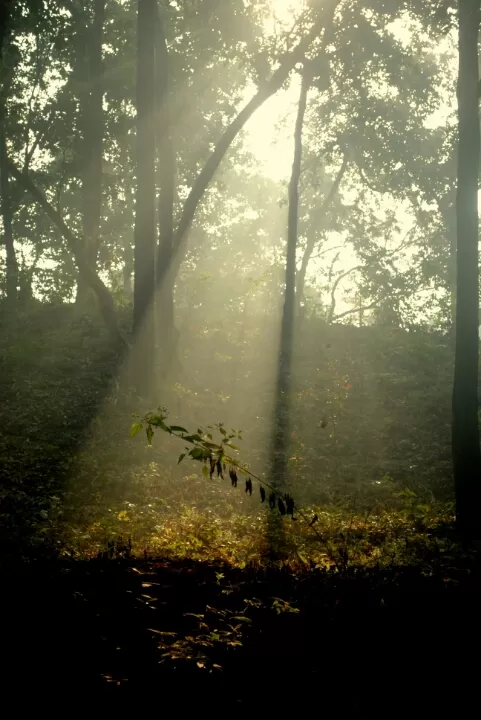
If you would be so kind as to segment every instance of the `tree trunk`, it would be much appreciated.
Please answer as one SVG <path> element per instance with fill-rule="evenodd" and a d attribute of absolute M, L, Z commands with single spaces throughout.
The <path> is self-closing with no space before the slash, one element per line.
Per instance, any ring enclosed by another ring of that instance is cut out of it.
<path fill-rule="evenodd" d="M 276 490 L 283 491 L 287 478 L 287 462 L 290 439 L 289 435 L 290 425 L 290 403 L 293 343 L 296 275 L 296 255 L 298 235 L 299 187 L 302 157 L 302 134 L 309 84 L 309 80 L 304 73 L 301 86 L 294 136 L 294 158 L 288 192 L 289 203 L 284 303 L 282 319 L 274 416 L 274 436 L 272 445 L 271 478 L 270 483 Z M 268 516 L 273 520 L 269 527 L 269 541 L 275 552 L 279 540 L 280 526 L 274 519 L 279 516 Z"/>
<path fill-rule="evenodd" d="M 8 304 L 13 308 L 16 303 L 18 288 L 18 273 L 19 269 L 14 246 L 13 227 L 12 223 L 13 217 L 11 202 L 6 136 L 5 117 L 6 119 L 4 89 L 0 88 L 1 95 L 0 100 L 0 196 L 4 241 L 6 257 L 6 288 Z"/>
<path fill-rule="evenodd" d="M 3 51 L 8 43 L 10 15 L 13 4 L 10 0 L 6 0 L 1 4 L 0 15 L 0 66 L 1 70 L 0 89 L 0 205 L 2 217 L 4 242 L 6 258 L 6 290 L 8 303 L 13 307 L 16 303 L 18 288 L 18 277 L 19 269 L 15 251 L 12 222 L 13 214 L 11 202 L 6 131 L 6 102 L 12 78 L 13 67 L 4 67 L 3 60 Z"/>
<path fill-rule="evenodd" d="M 159 233 L 157 275 L 161 275 L 157 289 L 156 304 L 157 314 L 156 323 L 158 330 L 161 375 L 165 379 L 175 359 L 176 340 L 178 334 L 174 322 L 174 282 L 172 262 L 173 241 L 174 235 L 173 221 L 175 186 L 175 157 L 171 134 L 169 91 L 170 79 L 168 51 L 162 21 L 159 17 L 157 25 L 156 50 L 156 83 L 158 171 L 159 189 L 158 214 Z"/>
<path fill-rule="evenodd" d="M 157 0 L 138 0 L 137 47 L 137 177 L 134 260 L 134 301 L 133 324 L 135 342 L 133 363 L 134 381 L 140 393 L 147 397 L 153 387 L 154 375 L 155 332 L 154 313 L 156 228 L 155 215 L 155 156 L 156 144 L 155 121 L 155 32 L 157 17 Z"/>
<path fill-rule="evenodd" d="M 458 151 L 457 218 L 457 268 L 455 364 L 453 394 L 452 448 L 456 498 L 456 515 L 459 529 L 468 536 L 480 535 L 479 503 L 481 498 L 481 458 L 479 440 L 477 392 L 478 386 L 478 186 L 480 139 L 478 100 L 478 34 L 480 13 L 478 0 L 460 0 L 458 4 L 459 34 L 458 125 L 459 130 Z"/>
<path fill-rule="evenodd" d="M 102 52 L 103 32 L 105 17 L 105 0 L 94 0 L 94 16 L 92 24 L 87 33 L 85 52 L 80 52 L 78 62 L 82 64 L 84 88 L 81 98 L 81 117 L 83 136 L 83 174 L 82 189 L 83 249 L 85 262 L 91 270 L 95 272 L 100 240 L 99 235 L 102 199 L 103 121 L 103 86 L 102 79 L 103 69 Z M 84 278 L 79 277 L 76 302 L 83 305 L 92 297 L 91 288 Z"/>

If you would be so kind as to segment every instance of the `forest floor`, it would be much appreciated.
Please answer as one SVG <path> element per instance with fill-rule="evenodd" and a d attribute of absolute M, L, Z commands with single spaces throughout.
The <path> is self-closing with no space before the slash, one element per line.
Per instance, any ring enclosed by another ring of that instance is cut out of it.
<path fill-rule="evenodd" d="M 5 568 L 2 573 L 2 653 L 7 662 L 2 672 L 3 701 L 12 694 L 18 706 L 44 704 L 54 697 L 64 707 L 77 709 L 85 703 L 97 708 L 104 701 L 109 710 L 152 709 L 181 713 L 196 711 L 220 712 L 269 710 L 283 717 L 297 710 L 318 714 L 326 709 L 355 717 L 450 712 L 462 717 L 479 704 L 477 651 L 481 637 L 481 569 L 478 557 L 469 554 L 440 563 L 378 569 L 352 568 L 340 570 L 246 568 L 241 570 L 214 563 L 142 559 L 39 562 Z"/>
<path fill-rule="evenodd" d="M 164 466 L 162 452 L 156 448 L 146 450 L 129 438 L 130 405 L 114 398 L 115 415 L 106 417 L 101 411 L 111 390 L 117 355 L 84 317 L 72 322 L 67 308 L 60 307 L 27 315 L 21 322 L 1 329 L 0 347 L 0 609 L 3 662 L 0 684 L 4 705 L 11 696 L 18 712 L 22 706 L 66 714 L 87 703 L 91 712 L 103 701 L 110 713 L 207 711 L 212 714 L 268 710 L 283 717 L 296 711 L 319 715 L 322 710 L 358 716 L 452 713 L 462 716 L 477 705 L 478 665 L 475 658 L 481 638 L 481 555 L 463 546 L 451 528 L 452 508 L 448 502 L 428 504 L 409 489 L 354 511 L 348 506 L 307 507 L 308 517 L 319 515 L 315 526 L 283 518 L 283 559 L 269 566 L 265 535 L 268 512 L 258 499 L 225 484 Z M 392 490 L 376 485 L 377 499 Z"/>

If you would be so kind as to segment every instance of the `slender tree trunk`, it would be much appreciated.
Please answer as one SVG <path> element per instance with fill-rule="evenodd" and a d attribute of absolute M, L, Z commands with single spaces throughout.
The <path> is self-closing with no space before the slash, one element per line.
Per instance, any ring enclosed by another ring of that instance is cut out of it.
<path fill-rule="evenodd" d="M 16 304 L 18 288 L 18 279 L 19 271 L 14 244 L 13 227 L 13 215 L 11 203 L 10 187 L 5 122 L 6 115 L 3 88 L 0 89 L 0 199 L 3 228 L 3 235 L 6 257 L 6 284 L 7 298 L 9 305 L 13 308 Z"/>
<path fill-rule="evenodd" d="M 81 98 L 81 107 L 83 138 L 83 160 L 82 205 L 84 252 L 84 260 L 91 270 L 95 272 L 100 240 L 99 235 L 102 199 L 103 126 L 103 96 L 104 92 L 102 80 L 103 69 L 102 52 L 103 33 L 105 18 L 105 0 L 94 0 L 94 15 L 92 24 L 87 33 L 85 45 L 81 42 L 84 52 L 80 52 L 78 61 L 84 65 L 83 70 L 84 89 Z M 77 302 L 82 305 L 92 297 L 92 290 L 84 278 L 78 278 Z"/>
<path fill-rule="evenodd" d="M 160 363 L 162 379 L 165 379 L 175 359 L 176 336 L 178 332 L 174 323 L 174 281 L 172 259 L 174 232 L 173 221 L 175 186 L 175 156 L 172 141 L 170 114 L 170 78 L 168 50 L 162 20 L 159 16 L 157 25 L 156 48 L 156 83 L 158 174 L 159 185 L 158 218 L 159 231 L 157 275 L 161 277 L 157 286 L 156 306 L 157 312 L 156 323 L 158 330 Z"/>
<path fill-rule="evenodd" d="M 480 535 L 481 523 L 479 516 L 481 495 L 481 458 L 479 440 L 477 392 L 478 388 L 478 207 L 478 189 L 480 138 L 478 99 L 478 36 L 480 13 L 480 0 L 460 0 L 458 4 L 459 38 L 458 120 L 459 124 L 457 206 L 457 280 L 455 364 L 453 394 L 452 448 L 456 496 L 456 511 L 458 527 L 469 536 Z"/>
<path fill-rule="evenodd" d="M 19 270 L 15 250 L 12 222 L 13 216 L 11 201 L 6 130 L 6 102 L 10 87 L 13 69 L 4 67 L 3 60 L 4 49 L 8 43 L 10 16 L 13 3 L 9 0 L 4 0 L 0 9 L 0 66 L 1 70 L 0 89 L 0 205 L 3 227 L 3 238 L 6 256 L 6 283 L 7 299 L 12 308 L 16 303 L 18 288 L 18 278 Z"/>
<path fill-rule="evenodd" d="M 137 177 L 134 264 L 134 302 L 133 325 L 135 339 L 134 354 L 134 363 L 135 383 L 140 392 L 147 397 L 153 386 L 154 376 L 155 332 L 154 313 L 156 232 L 155 209 L 155 156 L 156 144 L 155 121 L 155 42 L 157 14 L 157 0 L 138 0 L 137 49 Z"/>
<path fill-rule="evenodd" d="M 274 436 L 272 445 L 271 484 L 276 490 L 283 491 L 287 478 L 287 462 L 290 439 L 289 435 L 290 425 L 290 405 L 295 301 L 296 267 L 296 255 L 298 235 L 299 187 L 302 157 L 302 134 L 309 84 L 306 73 L 302 80 L 294 136 L 294 158 L 288 192 L 289 204 L 284 302 L 281 329 L 277 382 L 274 415 Z M 280 528 L 275 519 L 269 526 L 270 543 L 274 550 L 279 539 Z"/>

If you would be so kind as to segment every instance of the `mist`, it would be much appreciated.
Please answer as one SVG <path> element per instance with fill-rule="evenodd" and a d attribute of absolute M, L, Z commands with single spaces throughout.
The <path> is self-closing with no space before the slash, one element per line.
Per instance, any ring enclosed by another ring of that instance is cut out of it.
<path fill-rule="evenodd" d="M 0 469 L 0 570 L 5 591 L 6 655 L 18 698 L 26 681 L 46 695 L 58 688 L 124 710 L 126 698 L 163 696 L 164 707 L 200 709 L 216 701 L 228 709 L 308 710 L 312 693 L 291 688 L 328 688 L 322 707 L 337 712 L 344 701 L 351 715 L 420 702 L 424 710 L 472 707 L 470 685 L 446 700 L 436 659 L 456 657 L 460 676 L 469 672 L 467 647 L 478 640 L 481 445 L 479 441 L 479 3 L 475 0 L 440 3 L 342 0 L 205 0 L 83 0 L 77 3 L 22 0 L 0 8 Z M 422 702 L 410 687 L 398 698 L 408 656 L 410 672 L 434 689 Z M 422 637 L 426 663 L 412 647 Z M 365 693 L 375 668 L 379 688 Z"/>

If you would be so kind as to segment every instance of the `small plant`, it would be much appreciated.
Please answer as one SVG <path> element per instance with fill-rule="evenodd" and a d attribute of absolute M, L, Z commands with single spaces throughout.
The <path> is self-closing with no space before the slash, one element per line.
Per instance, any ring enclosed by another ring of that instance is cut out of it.
<path fill-rule="evenodd" d="M 227 431 L 222 423 L 207 427 L 207 431 L 199 427 L 195 433 L 190 433 L 185 427 L 167 424 L 167 409 L 161 406 L 156 413 L 150 412 L 143 416 L 135 415 L 136 421 L 132 425 L 130 434 L 133 438 L 145 429 L 148 444 L 151 445 L 156 428 L 189 444 L 179 456 L 178 463 L 182 462 L 186 456 L 201 463 L 204 476 L 212 479 L 215 475 L 223 479 L 227 471 L 233 487 L 238 487 L 238 473 L 245 476 L 245 493 L 252 497 L 253 489 L 253 478 L 259 485 L 261 503 L 265 503 L 267 497 L 270 510 L 277 510 L 283 516 L 290 515 L 293 521 L 295 511 L 313 530 L 316 535 L 324 542 L 322 537 L 313 526 L 317 520 L 317 514 L 310 521 L 296 506 L 291 494 L 279 492 L 267 482 L 250 471 L 247 464 L 242 464 L 234 457 L 230 451 L 238 452 L 239 448 L 233 441 L 242 439 L 242 431 L 231 430 Z M 213 435 L 215 429 L 219 434 L 219 441 L 215 443 Z"/>

